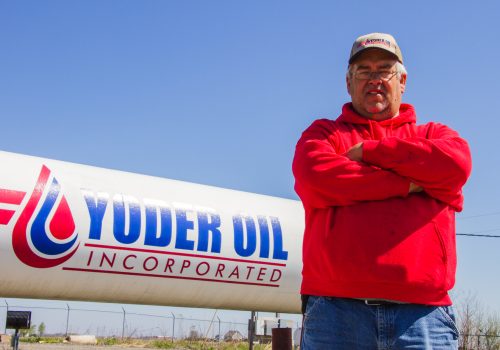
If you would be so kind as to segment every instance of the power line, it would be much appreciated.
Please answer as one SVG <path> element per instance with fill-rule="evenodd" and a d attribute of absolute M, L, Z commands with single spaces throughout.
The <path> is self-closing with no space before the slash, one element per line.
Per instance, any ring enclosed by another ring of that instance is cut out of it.
<path fill-rule="evenodd" d="M 491 238 L 500 238 L 500 235 L 490 235 L 484 234 L 482 233 L 499 231 L 500 229 L 500 228 L 495 228 L 493 229 L 484 230 L 480 231 L 477 231 L 469 233 L 456 233 L 457 236 L 480 237 Z M 474 218 L 490 216 L 500 215 L 500 211 L 494 211 L 492 212 L 462 217 L 457 217 L 457 220 L 464 220 Z"/>
<path fill-rule="evenodd" d="M 492 229 L 477 231 L 465 233 L 456 233 L 456 235 L 478 237 L 496 238 L 500 238 L 500 235 L 492 235 L 486 234 L 484 233 L 499 231 L 500 229 L 500 228 L 496 228 Z"/>
<path fill-rule="evenodd" d="M 465 233 L 459 233 L 455 234 L 458 236 L 462 236 L 479 237 L 496 238 L 500 238 L 500 235 L 487 235 L 483 234 Z"/>
<path fill-rule="evenodd" d="M 460 236 L 478 237 L 493 238 L 500 238 L 500 235 L 487 235 L 482 233 L 499 231 L 500 229 L 500 228 L 495 228 L 493 229 L 483 230 L 481 231 L 477 231 L 469 233 L 458 233 L 455 235 Z M 464 220 L 474 218 L 490 216 L 500 215 L 500 211 L 494 211 L 492 212 L 486 213 L 468 216 L 462 217 L 457 217 L 457 220 Z"/>

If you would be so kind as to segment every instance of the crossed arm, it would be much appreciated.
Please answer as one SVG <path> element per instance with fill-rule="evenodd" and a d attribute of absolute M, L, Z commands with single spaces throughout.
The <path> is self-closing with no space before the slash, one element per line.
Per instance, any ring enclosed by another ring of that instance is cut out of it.
<path fill-rule="evenodd" d="M 456 132 L 443 125 L 432 124 L 425 137 L 398 138 L 392 137 L 379 140 L 368 140 L 353 146 L 345 154 L 338 154 L 328 139 L 328 132 L 320 122 L 304 132 L 297 145 L 293 166 L 293 170 L 296 180 L 295 189 L 305 204 L 314 207 L 323 207 L 349 205 L 362 201 L 381 200 L 393 197 L 404 197 L 413 192 L 425 191 L 429 195 L 454 207 L 461 210 L 461 189 L 470 173 L 471 161 L 468 145 Z"/>
<path fill-rule="evenodd" d="M 361 142 L 351 147 L 345 154 L 345 156 L 349 159 L 353 161 L 362 162 L 363 160 L 363 142 Z M 409 189 L 408 193 L 422 192 L 423 191 L 423 187 L 416 184 L 412 182 L 411 181 L 409 185 Z"/>

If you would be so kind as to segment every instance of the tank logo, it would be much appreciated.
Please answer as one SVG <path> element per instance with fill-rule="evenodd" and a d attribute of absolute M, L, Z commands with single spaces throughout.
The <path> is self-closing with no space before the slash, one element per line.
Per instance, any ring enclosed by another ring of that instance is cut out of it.
<path fill-rule="evenodd" d="M 47 268 L 57 266 L 68 260 L 78 249 L 76 228 L 75 223 L 65 196 L 61 192 L 59 183 L 46 166 L 42 166 L 36 185 L 25 207 L 21 213 L 13 229 L 12 243 L 15 254 L 24 264 L 38 268 Z"/>
<path fill-rule="evenodd" d="M 0 225 L 10 225 L 13 251 L 22 264 L 35 268 L 52 268 L 56 266 L 68 271 L 115 274 L 157 278 L 167 278 L 273 287 L 279 287 L 286 268 L 289 254 L 285 246 L 284 234 L 278 217 L 259 214 L 239 213 L 223 216 L 214 209 L 187 203 L 171 203 L 158 199 L 137 197 L 121 193 L 111 193 L 84 188 L 80 188 L 81 197 L 88 210 L 88 232 L 85 224 L 78 224 L 82 218 L 82 212 L 70 207 L 78 198 L 78 192 L 69 192 L 62 186 L 48 167 L 43 164 L 33 189 L 27 192 L 0 188 Z M 79 259 L 68 260 L 79 250 Z"/>

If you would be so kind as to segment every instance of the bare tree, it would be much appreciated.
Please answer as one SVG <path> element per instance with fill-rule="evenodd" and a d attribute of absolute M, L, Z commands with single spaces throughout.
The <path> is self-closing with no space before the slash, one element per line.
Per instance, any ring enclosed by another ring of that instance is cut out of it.
<path fill-rule="evenodd" d="M 488 314 L 480 303 L 475 295 L 469 294 L 460 301 L 457 306 L 458 312 L 458 320 L 457 324 L 460 335 L 459 342 L 459 350 L 500 350 L 500 318 L 498 314 Z"/>
<path fill-rule="evenodd" d="M 497 315 L 490 315 L 486 320 L 483 326 L 484 334 L 484 345 L 485 345 L 484 349 L 491 350 L 500 350 L 500 317 Z"/>

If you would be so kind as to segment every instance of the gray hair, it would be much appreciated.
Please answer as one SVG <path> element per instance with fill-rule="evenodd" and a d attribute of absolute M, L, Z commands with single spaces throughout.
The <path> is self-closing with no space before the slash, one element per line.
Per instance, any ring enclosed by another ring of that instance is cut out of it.
<path fill-rule="evenodd" d="M 401 75 L 407 75 L 407 71 L 404 65 L 398 61 L 397 61 L 395 66 L 398 74 L 398 77 L 401 77 Z M 351 64 L 349 64 L 347 69 L 346 76 L 349 79 L 352 73 L 352 69 L 355 63 Z"/>

